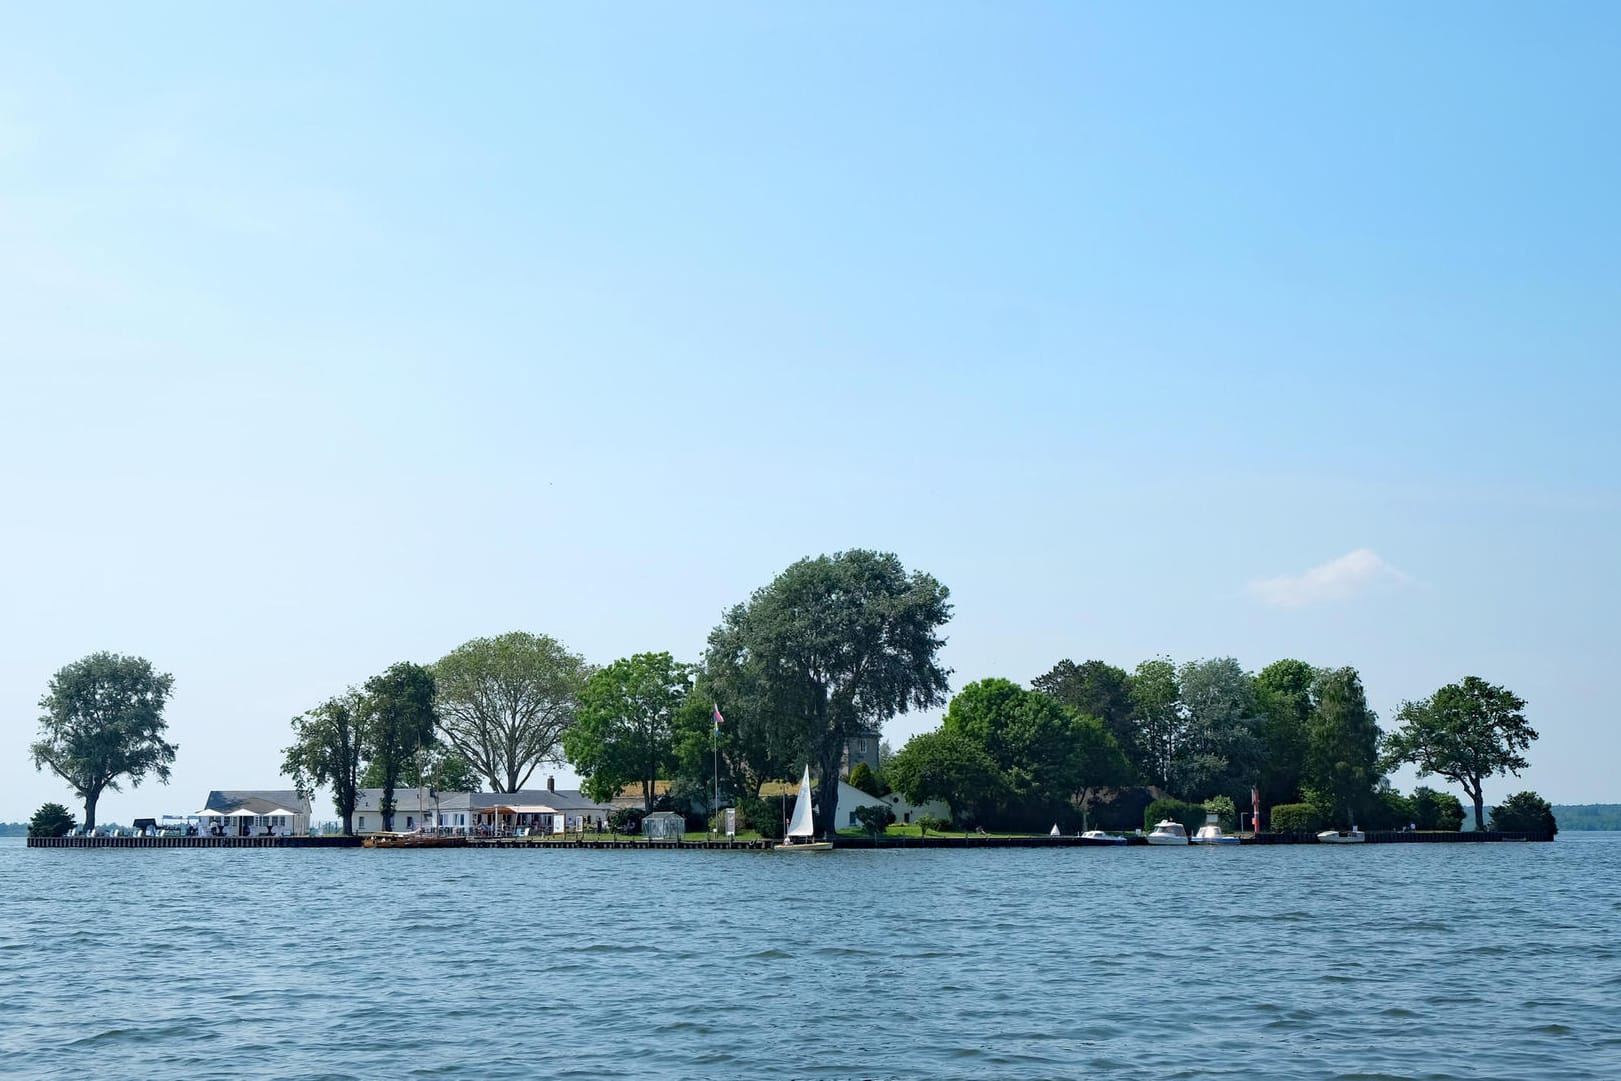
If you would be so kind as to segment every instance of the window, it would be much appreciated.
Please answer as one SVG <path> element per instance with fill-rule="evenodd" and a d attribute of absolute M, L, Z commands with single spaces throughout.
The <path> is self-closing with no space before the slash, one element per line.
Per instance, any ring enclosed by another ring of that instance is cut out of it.
<path fill-rule="evenodd" d="M 358 829 L 366 829 L 366 819 L 363 815 L 358 818 Z"/>

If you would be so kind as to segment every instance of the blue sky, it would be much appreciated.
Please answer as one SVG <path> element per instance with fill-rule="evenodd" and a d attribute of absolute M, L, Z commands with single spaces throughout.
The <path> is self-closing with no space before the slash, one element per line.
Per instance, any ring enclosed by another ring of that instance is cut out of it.
<path fill-rule="evenodd" d="M 800 556 L 858 546 L 890 549 L 952 588 L 954 686 L 991 675 L 1027 680 L 1061 659 L 1235 656 L 1253 671 L 1280 657 L 1358 666 L 1380 715 L 1469 673 L 1515 688 L 1542 734 L 1526 778 L 1493 784 L 1493 799 L 1529 785 L 1558 802 L 1621 800 L 1607 671 L 1618 649 L 1616 362 L 1621 351 L 1621 149 L 1615 131 L 1621 15 L 1611 4 L 1440 4 L 1341 9 L 949 4 L 567 8 L 290 5 L 250 12 L 197 5 L 11 7 L 0 22 L 0 620 L 0 820 L 70 794 L 25 760 L 46 681 L 59 666 L 99 648 L 140 654 L 174 674 L 175 784 L 104 800 L 103 818 L 189 810 L 212 787 L 274 787 L 289 717 L 400 659 L 431 661 L 467 638 L 519 628 L 552 634 L 597 663 L 647 649 L 695 659 L 719 613 Z M 908 715 L 889 726 L 896 745 L 935 719 Z"/>

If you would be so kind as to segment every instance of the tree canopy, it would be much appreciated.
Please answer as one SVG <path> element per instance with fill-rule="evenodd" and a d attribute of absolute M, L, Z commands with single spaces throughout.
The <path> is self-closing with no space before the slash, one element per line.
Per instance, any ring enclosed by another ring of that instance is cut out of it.
<path fill-rule="evenodd" d="M 542 762 L 560 761 L 561 738 L 574 721 L 581 691 L 591 671 L 585 661 L 549 636 L 515 632 L 500 636 L 469 641 L 439 660 L 432 668 L 436 681 L 440 731 L 452 747 L 499 792 L 519 791 Z"/>
<path fill-rule="evenodd" d="M 39 721 L 38 739 L 30 745 L 30 756 L 36 769 L 47 768 L 68 783 L 85 805 L 85 827 L 95 827 L 97 802 L 105 791 L 120 791 L 121 778 L 137 787 L 149 773 L 166 785 L 178 747 L 164 739 L 168 727 L 162 715 L 173 688 L 173 675 L 158 673 L 145 658 L 97 652 L 64 667 L 53 676 L 39 705 L 44 712 Z"/>
<path fill-rule="evenodd" d="M 1168 658 L 1157 658 L 1139 663 L 1133 675 L 1130 689 L 1137 732 L 1136 743 L 1140 753 L 1138 766 L 1146 782 L 1168 791 L 1172 789 L 1183 741 L 1184 719 L 1180 709 L 1180 690 L 1175 666 Z"/>
<path fill-rule="evenodd" d="M 1532 791 L 1523 791 L 1509 797 L 1501 804 L 1492 809 L 1490 822 L 1492 829 L 1498 831 L 1555 834 L 1558 830 L 1558 824 L 1550 804 Z"/>
<path fill-rule="evenodd" d="M 1306 756 L 1307 783 L 1327 804 L 1332 820 L 1341 825 L 1351 825 L 1359 815 L 1366 816 L 1380 777 L 1379 743 L 1381 735 L 1376 715 L 1367 705 L 1359 675 L 1353 667 L 1319 670 L 1313 684 L 1314 709 L 1308 724 Z"/>
<path fill-rule="evenodd" d="M 813 763 L 818 774 L 816 803 L 824 831 L 835 828 L 839 771 L 846 739 L 875 731 L 894 714 L 943 704 L 948 672 L 935 659 L 944 641 L 937 632 L 951 616 L 947 589 L 929 574 L 906 571 L 894 554 L 853 550 L 799 561 L 730 612 L 712 635 L 705 667 L 710 673 L 735 672 L 752 682 L 752 708 L 766 718 L 767 743 L 774 734 L 780 752 L 792 747 Z"/>
<path fill-rule="evenodd" d="M 419 759 L 422 749 L 433 742 L 437 719 L 434 676 L 429 669 L 411 662 L 398 662 L 365 683 L 362 704 L 362 723 L 371 757 L 381 774 L 382 795 L 380 809 L 384 830 L 393 830 L 394 795 L 401 773 Z"/>
<path fill-rule="evenodd" d="M 74 828 L 75 821 L 69 809 L 61 804 L 53 802 L 47 802 L 40 807 L 30 819 L 27 831 L 29 837 L 51 838 L 64 836 Z"/>
<path fill-rule="evenodd" d="M 656 780 L 670 776 L 675 764 L 674 720 L 693 686 L 690 667 L 676 662 L 669 653 L 643 653 L 620 659 L 592 674 L 582 690 L 576 723 L 563 735 L 563 748 L 570 764 L 581 774 L 586 794 L 596 802 L 606 803 L 628 784 L 640 783 L 645 812 L 654 810 Z"/>
<path fill-rule="evenodd" d="M 1269 664 L 1254 678 L 1256 705 L 1261 717 L 1258 734 L 1265 751 L 1259 766 L 1257 786 L 1262 802 L 1267 805 L 1299 802 L 1305 775 L 1309 724 L 1313 708 L 1312 688 L 1317 674 L 1312 666 L 1299 660 L 1285 659 Z"/>
<path fill-rule="evenodd" d="M 366 754 L 366 736 L 362 726 L 363 706 L 359 692 L 352 689 L 342 696 L 335 697 L 292 719 L 295 741 L 284 750 L 282 773 L 291 778 L 300 797 L 310 798 L 317 787 L 328 786 L 332 789 L 334 806 L 342 821 L 344 835 L 353 835 L 353 814 L 358 798 L 361 764 Z"/>
<path fill-rule="evenodd" d="M 935 800 L 945 801 L 960 823 L 972 825 L 989 823 L 1006 798 L 1007 784 L 995 762 L 977 741 L 959 732 L 941 729 L 912 737 L 894 756 L 886 770 L 886 775 L 893 787 L 912 803 L 918 805 Z"/>
<path fill-rule="evenodd" d="M 1524 753 L 1538 736 L 1524 715 L 1525 701 L 1511 691 L 1471 675 L 1460 683 L 1443 686 L 1427 699 L 1402 703 L 1396 718 L 1400 726 L 1388 739 L 1385 750 L 1387 766 L 1410 761 L 1420 777 L 1434 773 L 1461 785 L 1473 804 L 1476 829 L 1485 829 L 1483 781 L 1497 774 L 1517 774 L 1529 765 Z"/>
<path fill-rule="evenodd" d="M 1078 665 L 1067 659 L 1059 662 L 1051 669 L 1031 682 L 1032 689 L 1046 694 L 1077 714 L 1096 717 L 1135 766 L 1143 753 L 1138 744 L 1138 733 L 1131 691 L 1131 676 L 1124 670 L 1100 660 L 1088 660 Z"/>

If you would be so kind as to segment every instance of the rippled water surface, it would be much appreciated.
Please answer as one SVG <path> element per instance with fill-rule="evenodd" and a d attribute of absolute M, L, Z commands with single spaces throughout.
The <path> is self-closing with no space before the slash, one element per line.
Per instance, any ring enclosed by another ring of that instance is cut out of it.
<path fill-rule="evenodd" d="M 26 850 L 19 841 L 0 844 L 1 1075 L 36 1078 L 1046 1078 L 1621 1078 L 1621 834 L 1564 835 L 1553 844 L 1027 851 L 838 852 L 823 856 L 709 852 Z"/>

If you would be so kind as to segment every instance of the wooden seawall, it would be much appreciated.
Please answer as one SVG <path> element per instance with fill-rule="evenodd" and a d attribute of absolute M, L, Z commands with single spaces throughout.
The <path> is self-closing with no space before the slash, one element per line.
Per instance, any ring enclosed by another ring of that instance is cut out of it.
<path fill-rule="evenodd" d="M 28 848 L 118 848 L 122 849 L 151 848 L 359 848 L 363 840 L 359 836 L 316 835 L 310 836 L 217 837 L 213 836 L 70 836 L 50 838 L 29 837 L 26 843 Z"/>
<path fill-rule="evenodd" d="M 320 835 L 287 837 L 144 837 L 112 836 L 27 838 L 28 848 L 121 849 L 192 848 L 234 849 L 239 848 L 361 848 L 363 839 L 358 836 Z M 625 851 L 770 851 L 777 841 L 760 839 L 741 840 L 647 841 L 638 839 L 589 837 L 569 840 L 516 838 L 472 839 L 464 848 L 506 851 L 618 850 Z M 1089 838 L 1070 836 L 973 836 L 961 837 L 838 837 L 835 846 L 845 849 L 1067 849 L 1123 846 Z M 1368 831 L 1366 844 L 1545 842 L 1553 840 L 1553 835 L 1536 833 L 1473 832 L 1465 833 Z M 1246 835 L 1240 842 L 1245 845 L 1314 845 L 1320 843 L 1312 833 Z M 1127 836 L 1126 847 L 1148 847 L 1145 837 Z"/>

